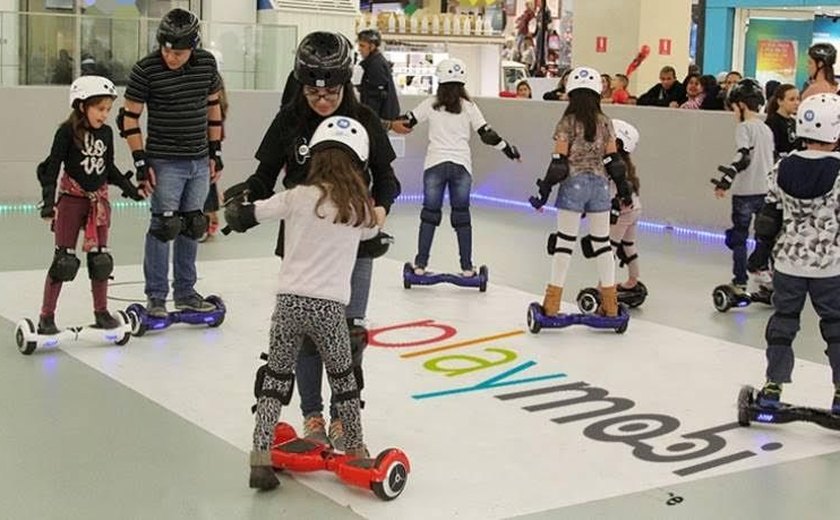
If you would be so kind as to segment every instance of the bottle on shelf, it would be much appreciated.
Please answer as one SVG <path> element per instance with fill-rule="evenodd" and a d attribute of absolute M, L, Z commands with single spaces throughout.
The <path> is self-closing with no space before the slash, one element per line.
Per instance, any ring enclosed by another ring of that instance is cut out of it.
<path fill-rule="evenodd" d="M 438 15 L 433 15 L 432 18 L 431 26 L 431 30 L 432 34 L 438 35 L 441 33 L 441 29 L 440 18 Z"/>
<path fill-rule="evenodd" d="M 475 28 L 475 34 L 477 35 L 481 35 L 483 30 L 483 20 L 481 16 L 482 15 L 476 15 L 474 22 Z"/>
<path fill-rule="evenodd" d="M 389 34 L 390 33 L 392 33 L 396 32 L 396 18 L 394 15 L 394 13 L 390 13 L 388 17 L 388 25 L 387 25 Z"/>
<path fill-rule="evenodd" d="M 492 21 L 490 17 L 486 17 L 484 21 L 484 34 L 489 36 L 493 34 L 493 32 Z"/>
<path fill-rule="evenodd" d="M 444 14 L 443 25 L 443 34 L 448 35 L 452 34 L 452 15 L 446 14 L 445 16 Z"/>
<path fill-rule="evenodd" d="M 461 15 L 456 13 L 453 17 L 453 22 L 452 26 L 454 35 L 460 35 L 462 32 L 462 24 Z"/>
<path fill-rule="evenodd" d="M 462 29 L 462 34 L 467 36 L 471 35 L 472 31 L 472 19 L 471 15 L 467 15 L 464 21 Z"/>
<path fill-rule="evenodd" d="M 419 32 L 418 25 L 419 21 L 417 16 L 412 15 L 409 20 L 410 32 L 415 34 Z"/>
<path fill-rule="evenodd" d="M 400 13 L 397 18 L 397 22 L 398 28 L 399 33 L 405 33 L 406 31 L 406 18 L 404 14 Z"/>
<path fill-rule="evenodd" d="M 429 32 L 429 18 L 425 13 L 422 17 L 420 24 L 420 32 L 423 34 L 428 34 Z"/>

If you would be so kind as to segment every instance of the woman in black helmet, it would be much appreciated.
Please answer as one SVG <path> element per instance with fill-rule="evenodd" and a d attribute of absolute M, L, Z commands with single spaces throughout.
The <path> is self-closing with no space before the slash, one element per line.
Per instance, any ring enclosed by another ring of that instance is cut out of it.
<path fill-rule="evenodd" d="M 834 65 L 836 61 L 837 52 L 834 46 L 829 43 L 818 43 L 811 46 L 808 51 L 807 67 L 809 76 L 809 84 L 802 94 L 801 99 L 803 100 L 812 95 L 823 93 L 838 94 L 838 85 L 835 79 L 834 69 Z"/>
<path fill-rule="evenodd" d="M 353 55 L 352 43 L 343 35 L 327 32 L 313 32 L 302 40 L 296 52 L 294 75 L 301 87 L 293 89 L 292 99 L 283 105 L 268 129 L 255 155 L 259 162 L 256 172 L 243 183 L 232 187 L 225 194 L 225 201 L 247 188 L 250 200 L 265 199 L 272 195 L 280 173 L 285 168 L 283 186 L 288 189 L 302 183 L 306 179 L 310 140 L 319 123 L 329 116 L 344 115 L 360 121 L 370 135 L 370 153 L 364 179 L 370 187 L 378 223 L 381 227 L 392 204 L 400 192 L 400 185 L 390 164 L 396 157 L 387 135 L 377 115 L 357 100 L 351 82 Z M 302 346 L 296 373 L 304 421 L 304 435 L 324 442 L 331 441 L 340 449 L 343 441 L 342 425 L 331 405 L 330 439 L 326 434 L 321 393 L 323 365 L 310 339 L 306 338 Z M 372 258 L 366 247 L 361 247 L 351 280 L 351 298 L 346 314 L 351 334 L 354 371 L 359 389 L 363 387 L 361 366 L 362 352 L 366 344 L 367 334 L 364 324 L 372 271 Z M 281 222 L 276 254 L 283 256 L 283 227 Z"/>

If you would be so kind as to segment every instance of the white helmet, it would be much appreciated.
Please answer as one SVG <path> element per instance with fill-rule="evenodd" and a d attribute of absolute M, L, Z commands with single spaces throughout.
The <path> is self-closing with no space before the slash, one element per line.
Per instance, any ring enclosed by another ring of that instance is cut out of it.
<path fill-rule="evenodd" d="M 598 71 L 589 67 L 576 67 L 570 74 L 567 80 L 566 88 L 566 92 L 569 93 L 577 89 L 586 88 L 600 95 L 602 90 L 601 77 Z"/>
<path fill-rule="evenodd" d="M 638 130 L 633 126 L 625 121 L 618 119 L 613 119 L 612 122 L 614 131 L 616 138 L 622 142 L 624 150 L 628 153 L 633 153 L 638 144 L 640 137 Z"/>
<path fill-rule="evenodd" d="M 104 77 L 88 75 L 79 77 L 71 84 L 69 97 L 70 107 L 74 108 L 77 101 L 82 102 L 90 98 L 100 96 L 108 96 L 114 99 L 118 96 L 113 82 Z"/>
<path fill-rule="evenodd" d="M 437 67 L 436 72 L 440 84 L 453 83 L 459 83 L 464 84 L 466 80 L 466 65 L 462 60 L 455 58 L 447 59 L 440 62 Z"/>
<path fill-rule="evenodd" d="M 310 152 L 313 153 L 319 150 L 334 147 L 343 148 L 363 165 L 367 162 L 370 150 L 368 133 L 362 124 L 357 120 L 344 116 L 331 116 L 322 121 L 316 129 L 309 144 Z"/>
<path fill-rule="evenodd" d="M 833 94 L 818 94 L 806 98 L 800 105 L 797 112 L 797 120 L 796 131 L 798 136 L 804 138 L 826 143 L 836 143 L 840 137 L 840 96 Z"/>

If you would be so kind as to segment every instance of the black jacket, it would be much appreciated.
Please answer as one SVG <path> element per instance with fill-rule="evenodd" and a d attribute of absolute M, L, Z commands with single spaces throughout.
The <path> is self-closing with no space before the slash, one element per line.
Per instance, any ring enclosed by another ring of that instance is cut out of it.
<path fill-rule="evenodd" d="M 395 120 L 400 114 L 400 108 L 395 85 L 393 80 L 391 64 L 386 59 L 381 52 L 374 52 L 360 63 L 364 72 L 359 90 L 361 102 L 371 108 L 380 119 L 389 120 Z"/>
<path fill-rule="evenodd" d="M 680 105 L 686 101 L 687 97 L 685 89 L 681 83 L 675 81 L 670 90 L 665 91 L 661 84 L 657 84 L 644 94 L 638 98 L 637 105 L 668 107 L 672 101 Z"/>
<path fill-rule="evenodd" d="M 288 190 L 304 182 L 308 172 L 308 156 L 303 153 L 316 128 L 324 118 L 307 108 L 302 118 L 297 112 L 297 107 L 294 100 L 280 109 L 265 134 L 255 156 L 259 162 L 256 172 L 246 180 L 253 200 L 267 199 L 272 195 L 281 171 L 286 171 L 282 183 Z M 375 206 L 384 207 L 387 212 L 400 193 L 401 187 L 391 165 L 396 155 L 378 117 L 368 107 L 354 103 L 343 103 L 333 115 L 342 115 L 355 118 L 364 126 L 370 136 L 370 155 L 364 181 L 370 187 Z M 275 254 L 283 256 L 283 229 L 281 225 Z M 354 105 L 359 109 L 354 113 L 347 113 L 353 109 L 346 107 Z"/>

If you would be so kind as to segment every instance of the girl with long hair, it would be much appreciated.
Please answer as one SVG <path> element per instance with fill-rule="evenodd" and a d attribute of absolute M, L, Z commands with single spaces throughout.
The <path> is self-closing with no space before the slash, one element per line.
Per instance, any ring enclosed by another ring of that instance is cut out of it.
<path fill-rule="evenodd" d="M 547 286 L 543 303 L 543 313 L 547 316 L 559 315 L 563 287 L 578 234 L 582 214 L 585 212 L 590 223 L 589 234 L 585 239 L 597 261 L 600 283 L 601 307 L 597 310 L 602 316 L 618 317 L 618 309 L 613 256 L 610 246 L 610 211 L 613 204 L 610 195 L 609 180 L 615 181 L 617 193 L 614 203 L 627 207 L 632 206 L 632 191 L 626 177 L 626 165 L 617 151 L 615 135 L 611 121 L 601 110 L 601 76 L 595 69 L 580 67 L 573 70 L 568 81 L 569 104 L 554 133 L 555 144 L 550 165 L 544 179 L 538 180 L 539 197 L 531 197 L 531 204 L 538 210 L 546 204 L 555 184 L 559 184 L 557 202 L 557 231 L 549 238 L 549 251 L 553 256 L 551 279 Z"/>
<path fill-rule="evenodd" d="M 279 483 L 271 464 L 270 449 L 282 406 L 288 405 L 292 396 L 296 362 L 304 337 L 310 338 L 323 361 L 334 397 L 334 405 L 343 428 L 345 453 L 362 459 L 369 455 L 363 441 L 360 413 L 359 383 L 353 370 L 349 327 L 344 315 L 350 299 L 352 274 L 360 241 L 373 238 L 377 233 L 373 206 L 361 174 L 369 157 L 369 135 L 360 122 L 344 116 L 333 116 L 324 120 L 313 133 L 309 147 L 310 159 L 306 180 L 295 187 L 254 203 L 238 198 L 226 202 L 225 216 L 227 224 L 235 231 L 243 232 L 261 222 L 282 219 L 286 222 L 284 259 L 280 269 L 280 283 L 271 325 L 270 348 L 262 382 L 256 386 L 258 395 L 249 486 L 258 489 L 274 489 Z"/>
<path fill-rule="evenodd" d="M 123 195 L 136 200 L 144 199 L 129 179 L 116 168 L 114 161 L 113 132 L 106 122 L 117 94 L 113 83 L 106 78 L 97 76 L 84 76 L 75 80 L 70 87 L 70 106 L 72 111 L 67 120 L 61 124 L 55 134 L 49 157 L 37 167 L 37 174 L 42 190 L 41 217 L 51 223 L 55 238 L 55 249 L 53 261 L 46 278 L 38 328 L 38 334 L 53 335 L 60 331 L 55 323 L 55 312 L 63 283 L 74 279 L 81 263 L 75 252 L 79 232 L 84 231 L 82 250 L 87 253 L 87 265 L 93 295 L 95 328 L 114 329 L 121 325 L 107 310 L 107 296 L 108 282 L 113 266 L 113 259 L 107 247 L 111 213 L 107 184 L 113 184 L 123 189 Z"/>
<path fill-rule="evenodd" d="M 418 251 L 414 264 L 415 275 L 425 275 L 428 264 L 430 251 L 436 228 L 441 223 L 444 192 L 448 190 L 451 204 L 451 224 L 456 233 L 459 248 L 461 275 L 465 277 L 477 276 L 472 257 L 472 230 L 470 209 L 470 196 L 472 184 L 471 151 L 469 141 L 472 131 L 477 131 L 483 143 L 500 150 L 511 160 L 520 160 L 520 155 L 516 147 L 503 140 L 487 123 L 478 107 L 471 99 L 464 86 L 467 72 L 464 62 L 459 59 L 446 59 L 437 66 L 439 85 L 436 95 L 427 99 L 401 119 L 406 120 L 405 126 L 411 128 L 420 123 L 429 121 L 429 142 L 424 167 L 424 197 L 418 241 Z"/>

